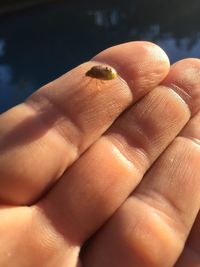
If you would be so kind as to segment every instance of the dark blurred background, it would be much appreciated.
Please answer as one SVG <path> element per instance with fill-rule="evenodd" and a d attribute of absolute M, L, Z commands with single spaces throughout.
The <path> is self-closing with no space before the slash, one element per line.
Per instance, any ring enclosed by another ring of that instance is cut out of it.
<path fill-rule="evenodd" d="M 172 63 L 180 59 L 187 57 L 200 57 L 200 0 L 170 0 L 166 1 L 160 0 L 100 0 L 78 0 L 35 0 L 30 1 L 26 0 L 0 0 L 0 112 L 4 111 L 10 107 L 22 101 L 37 88 L 61 75 L 75 66 L 89 59 L 97 53 L 106 48 L 123 42 L 135 40 L 147 40 L 155 42 L 163 48 L 167 53 Z"/>

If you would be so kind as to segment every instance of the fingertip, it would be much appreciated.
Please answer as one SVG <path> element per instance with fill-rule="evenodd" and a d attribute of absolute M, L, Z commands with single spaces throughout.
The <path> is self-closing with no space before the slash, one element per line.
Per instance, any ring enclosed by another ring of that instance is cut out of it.
<path fill-rule="evenodd" d="M 169 71 L 170 65 L 169 59 L 165 52 L 157 45 L 153 43 L 144 41 L 139 41 L 135 42 L 130 42 L 114 46 L 103 51 L 96 55 L 92 60 L 108 64 L 115 68 L 119 74 L 128 84 L 132 91 L 137 88 L 137 90 L 141 91 L 140 97 L 162 82 L 167 75 Z"/>
<path fill-rule="evenodd" d="M 105 57 L 109 60 L 115 60 L 118 53 L 118 56 L 121 56 L 121 52 L 123 57 L 129 55 L 131 55 L 134 51 L 134 55 L 132 55 L 131 59 L 133 59 L 135 54 L 137 56 L 149 57 L 150 56 L 155 60 L 161 62 L 169 68 L 170 66 L 170 62 L 168 57 L 166 53 L 161 47 L 154 43 L 146 41 L 131 41 L 133 42 L 129 42 L 113 46 L 106 49 L 99 53 L 91 59 L 94 60 L 101 60 L 105 58 Z"/>
<path fill-rule="evenodd" d="M 188 58 L 179 61 L 173 64 L 167 76 L 164 80 L 162 84 L 167 86 L 177 92 L 188 105 L 190 108 L 192 115 L 199 111 L 200 109 L 200 59 L 194 58 Z"/>

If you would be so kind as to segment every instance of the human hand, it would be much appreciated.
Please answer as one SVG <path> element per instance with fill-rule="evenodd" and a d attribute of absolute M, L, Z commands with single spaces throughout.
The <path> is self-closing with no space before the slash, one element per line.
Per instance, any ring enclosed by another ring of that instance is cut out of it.
<path fill-rule="evenodd" d="M 143 42 L 134 42 L 111 48 L 97 55 L 93 60 L 82 65 L 42 88 L 25 102 L 0 116 L 0 197 L 2 205 L 0 211 L 0 267 L 23 267 L 41 266 L 46 267 L 76 267 L 81 265 L 85 267 L 122 267 L 173 266 L 178 259 L 177 267 L 196 266 L 200 265 L 199 236 L 199 218 L 195 219 L 199 209 L 200 200 L 199 169 L 200 164 L 199 149 L 199 115 L 200 97 L 199 82 L 200 64 L 198 60 L 189 59 L 177 63 L 169 69 L 167 56 L 155 45 Z M 100 62 L 113 66 L 121 77 L 108 81 L 101 81 L 84 76 L 87 70 Z M 186 244 L 186 238 L 191 234 Z"/>

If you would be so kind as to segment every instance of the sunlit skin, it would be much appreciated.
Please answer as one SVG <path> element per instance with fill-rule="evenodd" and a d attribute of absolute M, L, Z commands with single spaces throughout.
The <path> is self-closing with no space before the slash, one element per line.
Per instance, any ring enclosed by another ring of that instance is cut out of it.
<path fill-rule="evenodd" d="M 167 55 L 156 45 L 146 42 L 131 42 L 110 48 L 38 90 L 23 103 L 0 115 L 0 267 L 145 267 L 200 267 L 200 262 L 200 135 L 200 59 L 185 59 L 170 66 Z M 101 90 L 92 82 L 84 82 L 91 79 L 104 80 L 101 84 Z"/>

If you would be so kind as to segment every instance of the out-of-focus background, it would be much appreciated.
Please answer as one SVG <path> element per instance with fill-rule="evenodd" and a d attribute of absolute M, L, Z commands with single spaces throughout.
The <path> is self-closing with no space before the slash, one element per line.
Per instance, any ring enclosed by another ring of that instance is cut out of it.
<path fill-rule="evenodd" d="M 0 113 L 22 101 L 30 94 L 39 87 L 56 78 L 77 65 L 89 59 L 97 53 L 106 48 L 123 42 L 135 40 L 147 40 L 155 42 L 163 48 L 167 53 L 172 63 L 180 59 L 187 57 L 200 57 L 200 0 L 194 0 L 95 0 L 0 0 Z"/>

